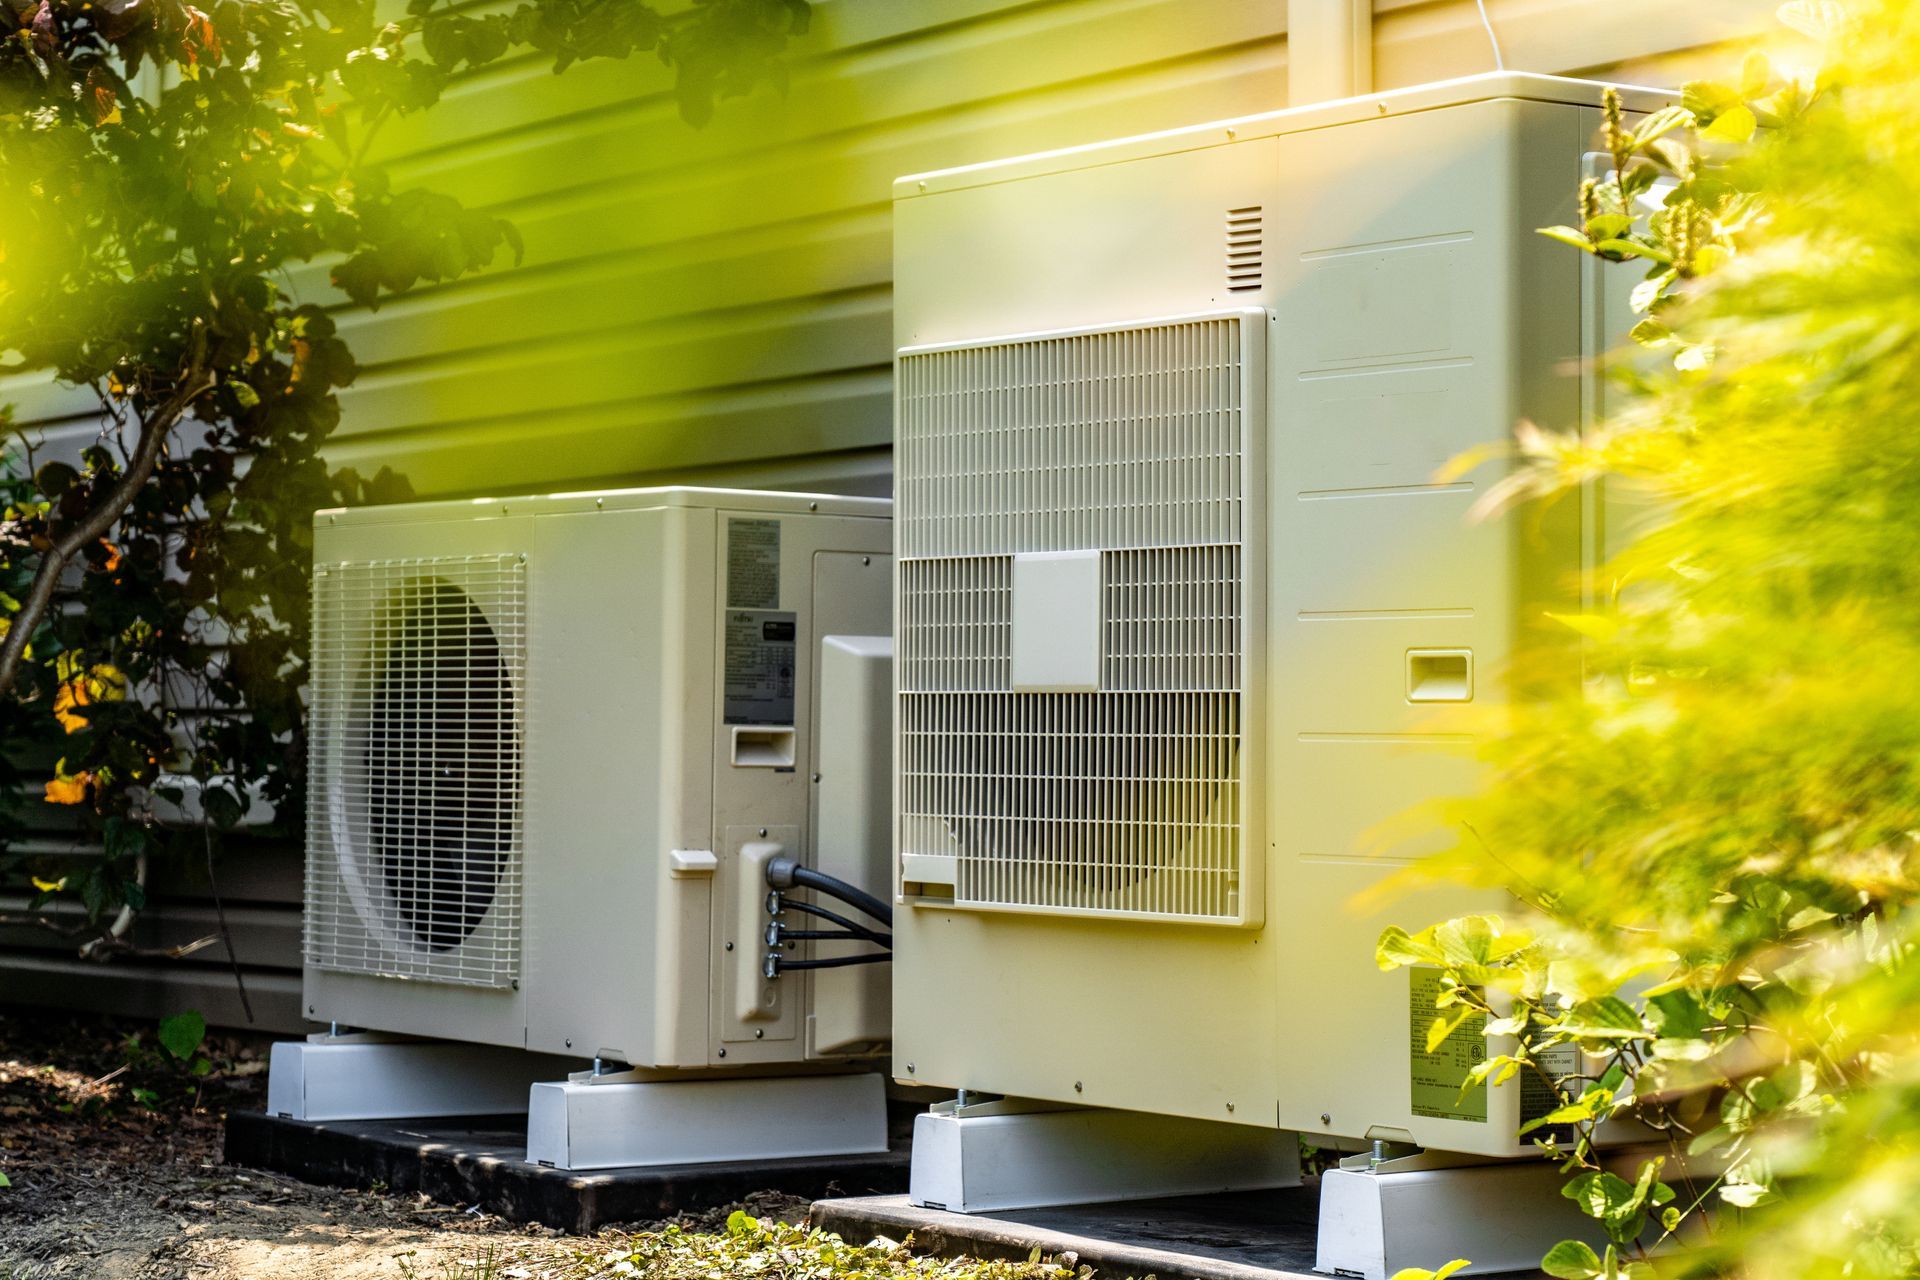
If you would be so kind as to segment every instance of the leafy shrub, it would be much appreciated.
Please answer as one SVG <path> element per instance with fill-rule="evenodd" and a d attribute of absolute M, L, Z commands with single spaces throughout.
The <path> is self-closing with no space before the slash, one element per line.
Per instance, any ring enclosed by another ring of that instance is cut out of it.
<path fill-rule="evenodd" d="M 1546 1259 L 1554 1276 L 1705 1272 L 1758 1277 L 1892 1277 L 1920 1269 L 1920 1048 L 1912 1025 L 1920 962 L 1920 395 L 1920 4 L 1895 0 L 1852 14 L 1818 0 L 1786 6 L 1781 16 L 1825 45 L 1826 71 L 1785 76 L 1756 58 L 1736 85 L 1693 85 L 1658 139 L 1611 128 L 1617 177 L 1583 193 L 1585 225 L 1550 232 L 1601 256 L 1650 262 L 1637 338 L 1672 357 L 1630 379 L 1628 407 L 1584 440 L 1531 433 L 1497 503 L 1541 500 L 1594 480 L 1648 504 L 1648 528 L 1604 571 L 1602 612 L 1566 620 L 1586 642 L 1586 688 L 1516 713 L 1513 734 L 1491 748 L 1492 786 L 1457 812 L 1467 839 L 1431 870 L 1508 891 L 1517 911 L 1382 937 L 1381 966 L 1436 965 L 1447 975 L 1440 1031 L 1477 1011 L 1494 1038 L 1479 1078 L 1549 1075 L 1562 1105 L 1535 1135 L 1573 1176 L 1566 1190 L 1614 1242 L 1602 1255 L 1570 1241 Z M 1629 1119 L 1666 1137 L 1669 1152 L 1619 1173 L 1601 1167 L 1595 1137 Z M 1651 220 L 1617 197 L 1677 182 Z M 1572 1074 L 1547 1066 L 1567 1044 L 1584 1055 Z M 1686 1230 L 1689 1250 L 1653 1253 Z"/>

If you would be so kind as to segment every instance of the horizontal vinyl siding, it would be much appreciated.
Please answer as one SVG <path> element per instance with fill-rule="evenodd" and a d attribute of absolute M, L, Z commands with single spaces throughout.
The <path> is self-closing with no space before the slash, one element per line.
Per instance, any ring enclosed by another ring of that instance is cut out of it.
<path fill-rule="evenodd" d="M 516 58 L 462 79 L 435 110 L 390 124 L 380 143 L 397 186 L 430 185 L 512 218 L 526 239 L 526 262 L 340 317 L 363 367 L 329 456 L 366 472 L 394 466 L 424 497 L 678 479 L 868 492 L 890 490 L 890 184 L 894 176 L 1277 108 L 1287 102 L 1285 4 L 1270 0 L 819 0 L 813 32 L 796 49 L 790 92 L 723 104 L 711 126 L 695 131 L 679 121 L 666 72 L 651 58 L 580 64 L 557 78 L 539 58 Z M 1740 45 L 1771 29 L 1772 0 L 1623 0 L 1600 17 L 1572 0 L 1487 0 L 1509 68 L 1664 84 L 1734 66 Z M 186 961 L 88 965 L 17 931 L 0 935 L 0 996 L 110 1005 L 141 1013 L 195 1002 L 219 1022 L 239 1016 L 220 947 Z M 1492 53 L 1473 0 L 1379 0 L 1375 26 L 1375 84 L 1393 88 L 1490 69 Z M 291 850 L 264 855 L 280 886 L 229 921 L 269 1019 L 297 1016 L 297 873 Z M 0 397 L 68 449 L 96 429 L 92 394 L 20 377 L 0 380 Z M 187 884 L 155 905 L 140 944 L 174 945 L 206 927 L 205 893 Z M 334 303 L 321 262 L 289 274 L 302 298 Z"/>

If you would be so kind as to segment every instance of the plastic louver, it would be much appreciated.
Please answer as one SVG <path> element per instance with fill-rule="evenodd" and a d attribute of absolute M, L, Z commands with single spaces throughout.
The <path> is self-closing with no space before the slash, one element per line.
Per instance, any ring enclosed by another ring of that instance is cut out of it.
<path fill-rule="evenodd" d="M 1246 317 L 1236 314 L 902 352 L 900 359 L 896 518 L 899 535 L 900 850 L 954 858 L 956 906 L 1235 923 L 1243 918 L 1241 756 L 1245 611 L 1243 535 L 1248 379 Z M 1016 692 L 1011 681 L 1013 559 L 1024 552 L 1101 551 L 1102 666 L 1097 692 Z"/>
<path fill-rule="evenodd" d="M 312 670 L 313 730 L 304 953 L 308 964 L 331 970 L 491 987 L 509 987 L 518 978 L 522 903 L 522 777 L 526 567 L 523 555 L 492 555 L 320 565 L 315 572 Z"/>

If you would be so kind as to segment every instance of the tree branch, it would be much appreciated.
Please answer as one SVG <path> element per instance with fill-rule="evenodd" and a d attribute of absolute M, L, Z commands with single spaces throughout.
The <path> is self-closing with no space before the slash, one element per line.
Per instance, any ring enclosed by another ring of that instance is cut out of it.
<path fill-rule="evenodd" d="M 205 355 L 204 330 L 196 323 L 186 372 L 173 393 L 150 415 L 143 418 L 139 440 L 125 470 L 104 501 L 58 537 L 41 560 L 29 590 L 0 645 L 0 696 L 10 691 L 28 643 L 51 606 L 61 573 L 76 555 L 112 530 L 151 477 L 167 438 L 196 398 L 213 387 L 218 379 L 203 366 Z"/>

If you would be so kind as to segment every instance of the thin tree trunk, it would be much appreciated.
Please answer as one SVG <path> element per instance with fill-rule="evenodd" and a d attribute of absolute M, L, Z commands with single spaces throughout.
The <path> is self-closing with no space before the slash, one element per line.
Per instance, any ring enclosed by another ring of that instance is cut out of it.
<path fill-rule="evenodd" d="M 203 342 L 196 340 L 194 353 L 184 377 L 172 395 L 152 413 L 144 417 L 132 457 L 108 496 L 81 520 L 63 532 L 43 556 L 29 590 L 0 645 L 0 697 L 11 690 L 27 645 L 51 606 L 61 574 L 76 555 L 110 532 L 130 507 L 152 475 L 166 441 L 196 398 L 214 386 L 217 377 L 200 366 Z"/>

